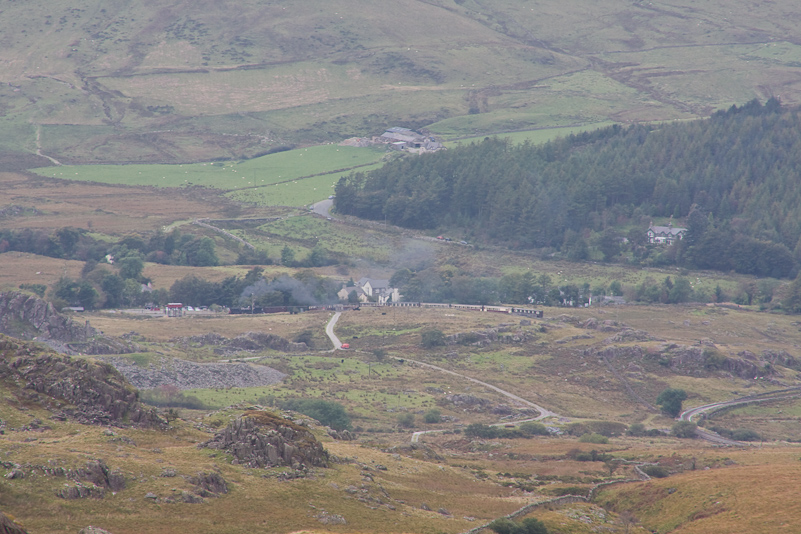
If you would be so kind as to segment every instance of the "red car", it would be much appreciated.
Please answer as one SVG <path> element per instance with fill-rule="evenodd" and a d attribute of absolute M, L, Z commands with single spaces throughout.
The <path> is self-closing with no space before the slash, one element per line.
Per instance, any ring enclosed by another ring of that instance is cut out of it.
<path fill-rule="evenodd" d="M 343 343 L 341 346 L 342 349 L 349 349 L 350 347 L 350 345 L 346 343 Z"/>

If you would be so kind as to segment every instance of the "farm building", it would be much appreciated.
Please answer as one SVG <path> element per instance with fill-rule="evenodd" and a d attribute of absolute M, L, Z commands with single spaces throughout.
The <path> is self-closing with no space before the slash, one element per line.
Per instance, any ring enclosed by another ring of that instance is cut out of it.
<path fill-rule="evenodd" d="M 443 148 L 442 144 L 437 141 L 432 137 L 426 136 L 407 128 L 398 127 L 389 128 L 384 134 L 382 134 L 376 141 L 388 144 L 392 147 L 399 150 L 407 150 L 411 152 L 431 152 L 439 150 Z"/>

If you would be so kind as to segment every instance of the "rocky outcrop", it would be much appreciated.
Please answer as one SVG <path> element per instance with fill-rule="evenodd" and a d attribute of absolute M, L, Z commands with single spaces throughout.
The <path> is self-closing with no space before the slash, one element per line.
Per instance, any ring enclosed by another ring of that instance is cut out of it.
<path fill-rule="evenodd" d="M 613 343 L 621 343 L 637 341 L 652 341 L 657 339 L 645 331 L 628 328 L 625 328 L 614 335 L 609 337 L 604 340 L 604 343 L 610 344 Z"/>
<path fill-rule="evenodd" d="M 628 328 L 626 324 L 611 320 L 606 320 L 600 321 L 593 317 L 592 317 L 584 321 L 576 322 L 577 326 L 581 328 L 595 330 L 603 332 L 616 332 Z M 562 317 L 569 317 L 567 316 L 559 316 Z M 572 322 L 568 320 L 567 322 Z"/>
<path fill-rule="evenodd" d="M 109 364 L 55 354 L 37 345 L 16 340 L 0 334 L 0 378 L 10 386 L 18 398 L 27 402 L 34 401 L 59 412 L 56 417 L 69 417 L 85 424 L 121 425 L 132 424 L 142 426 L 166 426 L 166 422 L 158 416 L 153 409 L 144 407 L 139 401 L 138 391 L 126 381 L 124 377 Z"/>
<path fill-rule="evenodd" d="M 126 483 L 124 477 L 120 471 L 110 469 L 103 460 L 98 459 L 88 462 L 85 468 L 75 470 L 70 473 L 69 477 L 77 480 L 91 483 L 95 486 L 115 492 L 120 491 L 125 488 Z"/>
<path fill-rule="evenodd" d="M 474 411 L 483 411 L 489 409 L 493 403 L 486 399 L 467 394 L 452 394 L 446 396 L 446 400 L 451 403 L 456 407 L 466 409 L 468 408 Z"/>
<path fill-rule="evenodd" d="M 133 385 L 140 389 L 150 389 L 165 385 L 171 385 L 181 389 L 243 387 L 255 387 L 272 385 L 282 381 L 286 375 L 270 367 L 243 362 L 235 363 L 200 364 L 179 359 L 163 359 L 157 364 L 151 364 L 147 367 L 141 367 L 128 358 L 111 358 L 106 360 L 112 365 Z"/>
<path fill-rule="evenodd" d="M 309 430 L 287 419 L 265 411 L 250 410 L 244 413 L 211 440 L 200 445 L 202 447 L 223 450 L 235 457 L 234 462 L 253 468 L 264 467 L 290 466 L 296 469 L 303 469 L 311 467 L 328 467 L 328 456 L 322 445 Z"/>
<path fill-rule="evenodd" d="M 86 321 L 79 322 L 58 312 L 50 303 L 38 297 L 24 293 L 12 291 L 0 294 L 0 333 L 21 339 L 42 341 L 47 344 L 54 350 L 61 353 L 73 355 L 80 353 L 85 354 L 115 354 L 135 352 L 140 349 L 135 344 L 103 336 Z"/>
<path fill-rule="evenodd" d="M 494 343 L 520 343 L 528 341 L 531 335 L 521 330 L 514 331 L 507 325 L 502 325 L 498 327 L 477 331 L 457 333 L 445 336 L 445 345 L 452 345 L 459 344 L 466 345 L 485 346 Z"/>
<path fill-rule="evenodd" d="M 188 482 L 195 487 L 194 494 L 203 497 L 216 497 L 222 494 L 228 494 L 228 489 L 227 484 L 224 478 L 219 473 L 213 472 L 211 473 L 198 473 L 197 476 L 188 478 Z"/>
<path fill-rule="evenodd" d="M 582 351 L 583 355 L 601 358 L 616 369 L 620 368 L 626 373 L 633 374 L 632 378 L 641 378 L 642 368 L 630 364 L 640 361 L 654 361 L 678 374 L 694 376 L 706 376 L 714 372 L 724 372 L 743 379 L 773 376 L 776 372 L 774 364 L 792 367 L 798 360 L 785 352 L 778 353 L 766 352 L 759 356 L 747 351 L 742 351 L 735 356 L 723 354 L 713 344 L 692 346 L 673 344 L 662 344 L 648 349 L 636 345 L 630 346 L 610 346 L 602 348 L 593 348 Z"/>
<path fill-rule="evenodd" d="M 40 337 L 67 342 L 84 342 L 93 336 L 99 334 L 96 330 L 87 324 L 79 324 L 56 311 L 52 304 L 38 297 L 24 293 L 11 291 L 13 292 L 0 293 L 0 333 L 23 339 L 31 339 L 35 337 Z"/>
<path fill-rule="evenodd" d="M 327 434 L 331 437 L 336 440 L 347 441 L 352 441 L 357 438 L 347 429 L 339 430 L 333 429 L 329 427 L 325 427 Z"/>
<path fill-rule="evenodd" d="M 4 514 L 5 513 L 0 512 L 0 534 L 27 534 L 27 531 L 20 525 Z"/>
<path fill-rule="evenodd" d="M 172 339 L 171 342 L 175 343 L 185 350 L 194 347 L 215 346 L 214 352 L 221 355 L 230 355 L 240 352 L 257 352 L 265 350 L 274 350 L 284 352 L 300 352 L 309 350 L 306 343 L 292 342 L 280 336 L 259 332 L 248 332 L 230 339 L 215 333 L 211 333 L 199 336 L 184 337 Z"/>
<path fill-rule="evenodd" d="M 713 347 L 703 346 L 688 346 L 671 344 L 660 347 L 660 364 L 667 362 L 670 368 L 676 372 L 694 375 L 701 375 L 708 372 L 723 371 L 744 379 L 769 376 L 775 374 L 775 369 L 765 361 L 758 358 L 753 360 L 742 357 L 726 356 Z"/>
<path fill-rule="evenodd" d="M 67 500 L 90 498 L 103 498 L 107 491 L 115 492 L 123 490 L 126 484 L 124 476 L 117 470 L 111 470 L 103 460 L 94 460 L 87 463 L 85 468 L 64 471 L 65 476 L 75 482 L 73 485 L 66 485 L 56 492 L 57 497 Z"/>

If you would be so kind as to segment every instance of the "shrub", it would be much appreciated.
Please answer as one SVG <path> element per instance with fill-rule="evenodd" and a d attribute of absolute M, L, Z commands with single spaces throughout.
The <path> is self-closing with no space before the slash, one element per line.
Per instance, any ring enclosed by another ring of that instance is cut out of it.
<path fill-rule="evenodd" d="M 197 397 L 192 395 L 184 395 L 177 387 L 170 385 L 163 385 L 149 390 L 142 390 L 140 393 L 140 399 L 144 402 L 153 406 L 164 407 L 177 407 L 200 410 L 209 408 Z"/>
<path fill-rule="evenodd" d="M 628 435 L 636 437 L 640 437 L 645 436 L 646 432 L 646 428 L 644 424 L 640 423 L 635 423 L 630 425 L 627 431 Z"/>
<path fill-rule="evenodd" d="M 523 437 L 523 434 L 520 430 L 501 427 L 495 427 L 478 423 L 468 425 L 464 432 L 465 436 L 470 438 L 491 439 L 501 438 L 504 439 L 509 439 Z"/>
<path fill-rule="evenodd" d="M 525 435 L 529 436 L 540 435 L 551 435 L 546 427 L 546 426 L 540 423 L 532 422 L 522 423 L 519 427 L 520 431 Z"/>
<path fill-rule="evenodd" d="M 428 348 L 432 348 L 445 345 L 445 338 L 444 334 L 441 330 L 437 329 L 429 329 L 421 333 L 421 342 L 423 347 Z"/>
<path fill-rule="evenodd" d="M 294 340 L 297 343 L 305 343 L 309 349 L 314 348 L 313 331 L 310 329 L 306 329 L 297 335 Z"/>
<path fill-rule="evenodd" d="M 428 424 L 433 424 L 441 422 L 441 414 L 439 410 L 435 409 L 431 409 L 424 414 L 424 422 Z"/>
<path fill-rule="evenodd" d="M 535 518 L 527 518 L 519 523 L 506 518 L 501 518 L 494 521 L 487 527 L 498 534 L 548 534 L 547 527 L 540 521 Z"/>
<path fill-rule="evenodd" d="M 655 478 L 664 478 L 669 476 L 669 472 L 664 466 L 658 466 L 650 465 L 642 468 L 643 472 L 649 476 Z"/>
<path fill-rule="evenodd" d="M 739 441 L 759 441 L 763 438 L 756 432 L 752 430 L 746 429 L 737 429 L 732 432 L 732 439 Z"/>
<path fill-rule="evenodd" d="M 605 436 L 595 433 L 588 433 L 583 435 L 579 438 L 579 442 L 585 443 L 602 444 L 607 444 L 609 439 Z"/>
<path fill-rule="evenodd" d="M 47 286 L 42 284 L 20 284 L 19 288 L 26 291 L 30 291 L 40 297 L 44 297 L 44 295 L 47 289 Z"/>
<path fill-rule="evenodd" d="M 696 434 L 697 424 L 687 421 L 679 421 L 672 426 L 671 432 L 675 437 L 682 438 L 694 438 Z"/>
<path fill-rule="evenodd" d="M 676 417 L 681 413 L 682 403 L 687 398 L 687 394 L 684 390 L 680 389 L 667 388 L 659 394 L 656 400 L 656 404 L 666 413 L 672 417 Z"/>
<path fill-rule="evenodd" d="M 298 412 L 313 418 L 322 424 L 338 430 L 351 429 L 351 422 L 350 418 L 341 404 L 335 402 L 318 399 L 304 399 L 297 398 L 286 400 L 280 404 L 281 408 Z"/>
<path fill-rule="evenodd" d="M 613 456 L 594 450 L 587 452 L 583 452 L 578 449 L 573 449 L 567 453 L 566 457 L 582 462 L 606 462 L 612 460 Z"/>
<path fill-rule="evenodd" d="M 593 432 L 600 434 L 607 437 L 616 437 L 621 435 L 626 432 L 627 428 L 625 424 L 616 422 L 606 421 L 593 421 L 588 423 L 587 424 L 588 428 Z"/>
<path fill-rule="evenodd" d="M 402 413 L 397 416 L 397 421 L 400 426 L 404 428 L 410 428 L 415 427 L 414 414 L 410 413 Z"/>
<path fill-rule="evenodd" d="M 581 436 L 588 433 L 592 433 L 589 427 L 582 423 L 571 423 L 565 429 L 567 434 L 573 436 Z"/>

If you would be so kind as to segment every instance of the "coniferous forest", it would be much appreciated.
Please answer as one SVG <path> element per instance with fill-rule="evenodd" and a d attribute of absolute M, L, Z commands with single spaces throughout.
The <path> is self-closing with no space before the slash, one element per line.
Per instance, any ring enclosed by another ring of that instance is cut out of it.
<path fill-rule="evenodd" d="M 705 269 L 729 270 L 762 276 L 786 277 L 794 275 L 801 250 L 801 117 L 797 108 L 785 108 L 774 98 L 762 104 L 756 100 L 718 112 L 706 120 L 652 125 L 614 126 L 553 141 L 542 145 L 515 145 L 498 137 L 432 154 L 401 158 L 369 173 L 354 173 L 340 180 L 336 189 L 336 211 L 414 229 L 458 228 L 480 242 L 522 249 L 551 249 L 572 260 L 588 259 L 589 239 L 609 262 L 622 259 L 620 252 L 628 249 L 627 261 L 656 264 L 676 264 Z M 643 243 L 650 218 L 673 217 L 675 225 L 689 228 L 684 241 L 666 251 L 655 252 Z"/>

